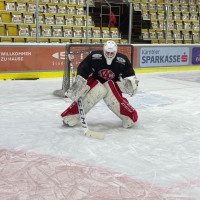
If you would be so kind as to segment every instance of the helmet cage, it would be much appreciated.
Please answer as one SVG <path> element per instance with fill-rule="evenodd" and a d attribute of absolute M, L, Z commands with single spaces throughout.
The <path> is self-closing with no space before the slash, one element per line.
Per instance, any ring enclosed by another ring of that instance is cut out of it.
<path fill-rule="evenodd" d="M 107 64 L 107 65 L 111 65 L 111 64 L 117 53 L 117 44 L 113 41 L 107 41 L 104 45 L 104 51 L 103 49 L 104 53 L 104 56 L 106 60 Z"/>

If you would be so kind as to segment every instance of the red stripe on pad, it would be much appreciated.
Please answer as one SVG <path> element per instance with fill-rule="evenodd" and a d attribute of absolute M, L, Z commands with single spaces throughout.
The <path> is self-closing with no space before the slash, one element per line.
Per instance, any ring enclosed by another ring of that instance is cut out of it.
<path fill-rule="evenodd" d="M 122 93 L 119 88 L 117 84 L 116 84 L 112 81 L 108 81 L 108 84 L 110 88 L 120 105 L 120 114 L 130 117 L 133 121 L 134 122 L 136 122 L 138 118 L 137 112 L 129 103 L 127 99 L 122 96 Z"/>

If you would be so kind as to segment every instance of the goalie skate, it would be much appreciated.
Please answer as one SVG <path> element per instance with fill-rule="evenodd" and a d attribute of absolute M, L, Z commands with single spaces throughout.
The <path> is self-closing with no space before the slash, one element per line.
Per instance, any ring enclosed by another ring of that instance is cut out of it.
<path fill-rule="evenodd" d="M 133 120 L 128 117 L 124 117 L 122 120 L 122 126 L 125 128 L 129 128 L 133 126 L 135 123 L 132 121 Z"/>
<path fill-rule="evenodd" d="M 72 127 L 79 123 L 80 119 L 79 118 L 79 114 L 74 114 L 76 115 L 68 115 L 64 117 L 63 118 L 63 123 L 64 125 Z"/>

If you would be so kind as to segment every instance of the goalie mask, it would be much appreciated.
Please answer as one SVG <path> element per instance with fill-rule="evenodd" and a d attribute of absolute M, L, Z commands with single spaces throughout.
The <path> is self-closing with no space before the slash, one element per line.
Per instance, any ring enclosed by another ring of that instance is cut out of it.
<path fill-rule="evenodd" d="M 117 53 L 117 48 L 118 50 L 117 44 L 113 41 L 107 41 L 104 45 L 104 49 L 103 49 L 105 60 L 106 58 L 107 65 L 111 65 L 111 64 Z"/>

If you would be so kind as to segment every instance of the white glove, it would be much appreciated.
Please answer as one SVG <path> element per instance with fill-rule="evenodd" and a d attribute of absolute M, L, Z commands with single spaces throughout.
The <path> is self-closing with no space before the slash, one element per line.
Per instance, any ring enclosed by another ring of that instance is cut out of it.
<path fill-rule="evenodd" d="M 84 97 L 86 95 L 90 88 L 87 84 L 87 80 L 82 77 L 83 76 L 78 75 L 76 78 L 75 82 L 72 85 L 67 91 L 65 94 L 66 96 L 74 101 L 79 101 L 77 100 L 81 97 Z"/>
<path fill-rule="evenodd" d="M 129 76 L 131 77 L 127 77 L 123 79 L 122 79 L 119 81 L 117 83 L 120 89 L 123 93 L 126 93 L 130 95 L 131 96 L 133 96 L 137 91 L 139 80 L 135 77 L 137 76 Z"/>

